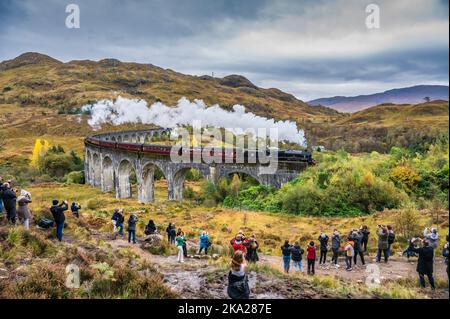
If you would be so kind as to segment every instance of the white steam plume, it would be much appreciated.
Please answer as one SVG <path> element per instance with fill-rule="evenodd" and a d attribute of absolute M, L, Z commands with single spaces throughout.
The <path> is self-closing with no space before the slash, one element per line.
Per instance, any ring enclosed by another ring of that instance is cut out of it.
<path fill-rule="evenodd" d="M 118 125 L 128 123 L 137 123 L 152 124 L 167 128 L 174 128 L 181 125 L 191 125 L 195 121 L 201 121 L 202 126 L 232 129 L 233 133 L 240 133 L 246 130 L 251 129 L 266 128 L 269 135 L 269 128 L 274 128 L 278 129 L 278 139 L 287 141 L 306 146 L 306 141 L 304 135 L 304 131 L 298 129 L 296 123 L 291 121 L 277 121 L 245 112 L 245 107 L 241 105 L 233 105 L 233 111 L 227 111 L 223 109 L 218 105 L 207 107 L 202 100 L 195 100 L 192 102 L 185 98 L 181 98 L 178 102 L 176 107 L 169 107 L 159 102 L 153 104 L 149 107 L 145 100 L 128 99 L 120 96 L 114 101 L 110 100 L 101 100 L 92 105 L 86 105 L 82 107 L 82 111 L 90 111 L 91 117 L 88 121 L 89 125 L 96 129 L 105 123 L 110 123 L 114 125 Z"/>

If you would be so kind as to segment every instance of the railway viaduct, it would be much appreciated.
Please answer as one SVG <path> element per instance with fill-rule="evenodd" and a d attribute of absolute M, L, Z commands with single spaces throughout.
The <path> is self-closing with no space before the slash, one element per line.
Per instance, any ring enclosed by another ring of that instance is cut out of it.
<path fill-rule="evenodd" d="M 149 130 L 117 132 L 95 135 L 85 140 L 85 171 L 86 183 L 99 188 L 104 192 L 113 192 L 117 198 L 132 198 L 132 189 L 130 181 L 130 176 L 134 170 L 137 181 L 137 197 L 139 202 L 144 203 L 154 202 L 154 175 L 157 168 L 163 173 L 168 185 L 168 200 L 183 200 L 184 183 L 187 172 L 191 169 L 197 169 L 203 177 L 214 182 L 220 178 L 235 173 L 244 173 L 253 177 L 261 184 L 279 187 L 293 179 L 306 167 L 307 163 L 287 163 L 279 162 L 276 174 L 260 174 L 260 163 L 219 163 L 208 164 L 203 162 L 199 163 L 175 163 L 171 161 L 170 155 L 163 155 L 142 151 L 133 151 L 132 149 L 140 145 L 157 145 L 156 140 L 170 133 L 169 129 L 155 129 Z"/>

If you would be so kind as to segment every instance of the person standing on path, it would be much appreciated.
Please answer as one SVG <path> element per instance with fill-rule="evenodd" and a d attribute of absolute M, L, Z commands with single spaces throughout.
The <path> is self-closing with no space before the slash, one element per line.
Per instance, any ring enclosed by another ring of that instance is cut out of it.
<path fill-rule="evenodd" d="M 419 279 L 421 287 L 424 288 L 426 287 L 425 280 L 425 274 L 428 278 L 429 282 L 432 289 L 435 290 L 435 284 L 433 274 L 434 250 L 430 245 L 427 239 L 422 240 L 422 247 L 414 247 L 411 243 L 409 250 L 413 251 L 419 255 L 418 261 L 416 269 L 419 275 Z"/>
<path fill-rule="evenodd" d="M 138 218 L 135 214 L 131 214 L 128 221 L 128 225 L 127 229 L 128 233 L 128 242 L 130 243 L 132 240 L 134 245 L 135 243 L 136 245 L 136 224 L 138 220 Z"/>
<path fill-rule="evenodd" d="M 184 263 L 184 250 L 183 248 L 185 244 L 185 238 L 183 232 L 180 232 L 177 236 L 175 240 L 176 242 L 176 246 L 178 250 L 177 257 L 177 261 L 180 263 Z"/>
<path fill-rule="evenodd" d="M 283 260 L 283 264 L 285 273 L 289 273 L 291 257 L 291 252 L 292 246 L 290 245 L 288 240 L 287 239 L 282 247 L 281 245 L 282 256 Z"/>
<path fill-rule="evenodd" d="M 328 249 L 328 245 L 329 237 L 325 233 L 321 233 L 321 234 L 318 239 L 320 243 L 320 255 L 319 264 L 321 265 L 326 263 L 326 257 Z"/>
<path fill-rule="evenodd" d="M 307 249 L 307 259 L 308 271 L 308 275 L 314 275 L 315 273 L 315 269 L 316 253 L 316 249 L 314 241 L 311 241 L 308 246 Z"/>
<path fill-rule="evenodd" d="M 339 252 L 341 244 L 341 239 L 339 231 L 336 229 L 335 228 L 332 237 L 332 250 L 333 254 L 332 259 L 332 264 L 333 262 L 336 268 L 339 268 L 338 261 Z"/>

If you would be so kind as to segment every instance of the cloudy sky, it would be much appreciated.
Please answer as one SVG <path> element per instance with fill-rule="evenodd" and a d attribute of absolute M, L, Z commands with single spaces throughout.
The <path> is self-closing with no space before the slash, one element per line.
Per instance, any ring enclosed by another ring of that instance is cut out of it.
<path fill-rule="evenodd" d="M 449 84 L 449 31 L 448 0 L 275 0 L 150 0 L 146 1 L 94 0 L 0 0 L 0 60 L 9 59 L 28 51 L 45 53 L 60 60 L 116 58 L 121 60 L 149 63 L 181 72 L 198 75 L 207 74 L 220 77 L 231 74 L 242 74 L 259 86 L 280 88 L 304 100 L 337 95 L 352 95 L 374 93 L 382 90 L 419 84 Z M 65 25 L 67 14 L 64 9 L 69 3 L 79 4 L 81 28 L 68 30 Z M 366 5 L 376 3 L 380 8 L 380 29 L 366 28 Z"/>

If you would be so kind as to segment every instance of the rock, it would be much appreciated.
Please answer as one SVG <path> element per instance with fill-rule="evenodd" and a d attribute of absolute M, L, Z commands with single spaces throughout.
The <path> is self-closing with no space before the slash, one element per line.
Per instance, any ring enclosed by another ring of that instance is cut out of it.
<path fill-rule="evenodd" d="M 214 254 L 213 253 L 212 258 L 216 260 L 217 259 L 220 257 L 218 254 Z"/>
<path fill-rule="evenodd" d="M 7 269 L 4 268 L 0 268 L 0 279 L 7 279 L 9 277 L 9 273 Z"/>

